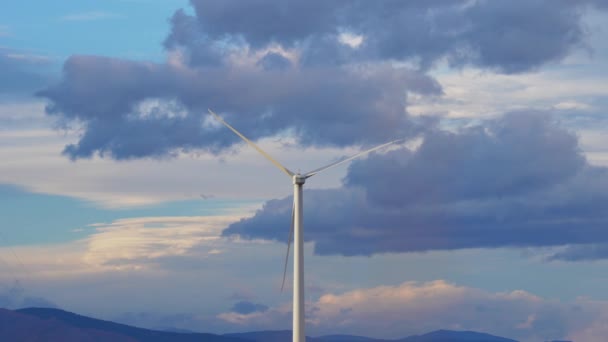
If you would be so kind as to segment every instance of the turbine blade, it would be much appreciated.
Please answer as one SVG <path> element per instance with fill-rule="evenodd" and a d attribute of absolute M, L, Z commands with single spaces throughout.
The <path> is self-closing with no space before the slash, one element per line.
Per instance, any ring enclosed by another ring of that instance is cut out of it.
<path fill-rule="evenodd" d="M 371 152 L 375 151 L 404 140 L 405 139 L 398 139 L 375 147 L 358 153 L 352 156 L 335 162 L 317 169 L 309 172 L 305 175 L 306 179 L 316 174 L 338 165 L 345 163 L 362 156 Z"/>
<path fill-rule="evenodd" d="M 291 223 L 290 233 L 289 234 L 287 250 L 285 259 L 283 276 L 281 288 L 282 293 L 284 288 L 285 282 L 287 269 L 290 252 L 290 247 L 294 232 L 294 220 L 295 204 L 295 200 L 292 206 Z"/>
<path fill-rule="evenodd" d="M 220 116 L 215 113 L 210 109 L 208 109 L 209 113 L 213 115 L 216 119 L 232 131 L 252 147 L 255 149 L 265 157 L 271 162 L 278 168 L 289 176 L 292 177 L 294 173 L 282 165 L 277 161 L 269 155 L 254 143 L 231 126 L 223 120 Z"/>

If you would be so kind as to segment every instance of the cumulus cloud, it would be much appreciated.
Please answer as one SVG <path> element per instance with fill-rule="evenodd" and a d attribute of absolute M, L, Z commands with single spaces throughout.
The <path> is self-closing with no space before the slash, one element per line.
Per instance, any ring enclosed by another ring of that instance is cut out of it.
<path fill-rule="evenodd" d="M 394 286 L 382 286 L 358 289 L 338 294 L 325 293 L 316 301 L 307 303 L 307 329 L 313 334 L 321 335 L 338 331 L 365 336 L 388 338 L 398 338 L 439 329 L 476 330 L 525 341 L 562 339 L 569 335 L 597 333 L 597 326 L 608 308 L 607 303 L 582 299 L 569 303 L 546 299 L 521 290 L 494 293 L 475 288 L 460 286 L 441 280 L 422 283 L 407 282 Z M 276 322 L 285 321 L 290 315 L 289 305 L 270 308 L 266 311 L 245 314 L 227 313 L 217 315 L 220 319 L 246 327 L 276 328 Z"/>
<path fill-rule="evenodd" d="M 408 96 L 414 93 L 426 97 L 441 96 L 441 86 L 424 71 L 445 59 L 453 66 L 473 66 L 506 73 L 524 72 L 561 59 L 585 43 L 586 35 L 581 19 L 589 2 L 554 2 L 537 0 L 519 4 L 484 1 L 418 1 L 380 3 L 365 1 L 253 1 L 245 5 L 238 1 L 192 0 L 193 16 L 180 9 L 170 18 L 171 30 L 163 43 L 169 57 L 166 63 L 158 64 L 90 56 L 73 56 L 65 62 L 62 81 L 37 93 L 50 101 L 47 112 L 66 125 L 75 123 L 83 132 L 77 143 L 67 145 L 63 152 L 72 159 L 100 156 L 121 159 L 175 155 L 181 151 L 201 150 L 218 154 L 238 142 L 237 138 L 205 123 L 202 116 L 208 106 L 227 116 L 229 121 L 253 139 L 290 134 L 303 146 L 348 146 L 377 143 L 399 137 L 412 137 L 433 127 L 428 121 L 412 118 L 407 112 Z M 152 110 L 143 111 L 141 104 L 151 100 L 158 103 Z M 402 65 L 414 65 L 411 70 Z"/>
<path fill-rule="evenodd" d="M 192 54 L 194 63 L 202 63 L 207 55 L 198 53 L 215 41 L 229 41 L 247 45 L 258 50 L 273 44 L 302 49 L 302 62 L 306 64 L 342 64 L 357 61 L 382 60 L 411 60 L 427 68 L 440 59 L 446 59 L 454 66 L 470 64 L 509 73 L 525 71 L 536 68 L 547 62 L 559 60 L 584 43 L 585 34 L 581 18 L 586 2 L 554 2 L 541 0 L 529 1 L 524 4 L 506 3 L 490 1 L 416 1 L 381 3 L 365 1 L 308 1 L 304 4 L 297 1 L 282 1 L 262 0 L 251 2 L 246 6 L 237 1 L 192 0 L 196 15 L 189 16 L 180 11 L 173 18 L 174 27 L 168 42 L 186 47 Z M 361 43 L 354 46 L 340 43 L 345 33 L 362 37 Z"/>
<path fill-rule="evenodd" d="M 547 113 L 515 112 L 494 120 L 455 131 L 436 130 L 425 135 L 424 142 L 415 150 L 404 148 L 384 154 L 378 154 L 352 164 L 341 188 L 305 191 L 306 240 L 314 242 L 316 254 L 365 255 L 387 252 L 406 252 L 449 249 L 542 246 L 597 243 L 608 239 L 606 227 L 608 208 L 608 169 L 589 165 L 580 152 L 576 136 L 561 127 Z M 222 234 L 250 238 L 260 238 L 281 241 L 284 237 L 283 226 L 289 221 L 291 197 L 267 202 L 254 216 L 232 224 Z"/>
<path fill-rule="evenodd" d="M 366 1 L 284 1 L 257 0 L 244 5 L 238 1 L 192 0 L 193 14 L 178 9 L 170 19 L 171 29 L 163 43 L 168 55 L 167 63 L 151 63 L 93 56 L 72 56 L 65 62 L 62 81 L 37 93 L 49 101 L 46 112 L 66 126 L 73 124 L 82 130 L 76 141 L 64 147 L 64 154 L 73 159 L 99 156 L 120 159 L 174 156 L 195 150 L 219 155 L 240 141 L 203 115 L 210 106 L 253 140 L 285 135 L 293 136 L 299 146 L 342 147 L 373 144 L 399 137 L 425 137 L 419 150 L 403 149 L 353 164 L 340 189 L 308 192 L 307 239 L 314 242 L 317 253 L 347 255 L 478 247 L 577 245 L 607 239 L 602 226 L 606 219 L 606 169 L 589 165 L 580 152 L 576 138 L 535 112 L 514 114 L 454 132 L 438 129 L 434 119 L 411 117 L 408 111 L 411 96 L 430 98 L 443 96 L 442 86 L 426 72 L 442 61 L 453 67 L 469 66 L 509 74 L 527 72 L 560 60 L 586 44 L 587 33 L 582 20 L 588 8 L 605 9 L 600 1 L 577 2 L 536 0 L 518 4 L 489 1 L 414 1 L 382 3 Z M 223 234 L 236 234 L 250 238 L 283 239 L 280 228 L 288 220 L 290 200 L 272 200 L 254 217 L 232 225 Z"/>
<path fill-rule="evenodd" d="M 227 120 L 253 139 L 291 132 L 301 144 L 311 146 L 340 146 L 381 142 L 388 137 L 410 137 L 423 130 L 425 123 L 411 120 L 404 111 L 408 91 L 426 95 L 435 95 L 441 92 L 440 86 L 431 78 L 418 72 L 385 64 L 364 67 L 360 69 L 340 68 L 317 68 L 304 71 L 300 69 L 266 71 L 254 65 L 198 70 L 160 64 L 144 63 L 91 56 L 73 56 L 65 63 L 63 82 L 38 93 L 52 101 L 46 111 L 62 120 L 81 122 L 85 130 L 78 143 L 66 146 L 64 153 L 72 158 L 91 157 L 94 153 L 119 159 L 166 155 L 180 151 L 198 149 L 216 153 L 238 142 L 238 138 L 215 126 L 205 124 L 205 114 L 208 107 L 228 116 Z M 140 105 L 150 99 L 158 100 L 156 106 L 143 111 Z"/>

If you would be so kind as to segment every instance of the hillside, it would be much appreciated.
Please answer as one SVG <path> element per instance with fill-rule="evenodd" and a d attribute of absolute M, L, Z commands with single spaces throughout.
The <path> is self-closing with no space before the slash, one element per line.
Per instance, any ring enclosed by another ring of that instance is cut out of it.
<path fill-rule="evenodd" d="M 275 331 L 260 331 L 220 335 L 205 333 L 198 333 L 163 331 L 150 330 L 92 318 L 57 309 L 43 308 L 28 308 L 15 311 L 0 309 L 0 335 L 7 340 L 18 341 L 57 341 L 132 342 L 136 341 L 155 342 L 173 341 L 178 342 L 192 342 L 196 341 L 215 342 L 283 342 L 291 340 L 291 330 Z M 316 337 L 307 337 L 307 342 L 517 342 L 514 340 L 473 331 L 460 331 L 438 330 L 427 334 L 411 336 L 395 340 L 384 340 L 352 335 L 331 335 Z"/>
<path fill-rule="evenodd" d="M 182 333 L 150 330 L 92 318 L 57 309 L 41 308 L 29 308 L 17 310 L 15 312 L 35 317 L 44 322 L 53 322 L 58 321 L 69 327 L 73 327 L 81 329 L 93 329 L 97 331 L 108 332 L 129 338 L 136 341 L 157 342 L 167 342 L 171 341 L 178 342 L 198 342 L 202 341 L 215 342 L 244 342 L 244 340 L 232 337 L 203 333 Z"/>

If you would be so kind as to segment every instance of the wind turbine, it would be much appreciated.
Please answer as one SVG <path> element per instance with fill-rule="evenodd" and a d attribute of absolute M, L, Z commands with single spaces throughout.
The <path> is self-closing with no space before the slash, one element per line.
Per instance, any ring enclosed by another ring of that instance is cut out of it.
<path fill-rule="evenodd" d="M 395 140 L 358 153 L 352 156 L 332 163 L 304 174 L 296 173 L 293 172 L 281 164 L 250 140 L 226 122 L 218 115 L 210 109 L 208 109 L 209 113 L 248 144 L 260 153 L 280 170 L 291 178 L 294 185 L 291 231 L 288 241 L 288 245 L 283 276 L 283 283 L 281 289 L 283 289 L 289 253 L 289 244 L 293 235 L 294 239 L 294 268 L 293 291 L 293 342 L 305 342 L 304 318 L 304 276 L 303 235 L 303 186 L 307 179 L 321 172 L 333 167 L 347 162 L 376 150 L 378 150 L 403 140 L 403 139 Z"/>

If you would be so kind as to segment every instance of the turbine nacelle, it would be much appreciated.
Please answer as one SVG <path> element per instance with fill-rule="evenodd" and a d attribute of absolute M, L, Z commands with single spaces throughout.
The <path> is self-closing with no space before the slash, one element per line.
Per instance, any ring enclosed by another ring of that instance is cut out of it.
<path fill-rule="evenodd" d="M 305 183 L 306 179 L 310 177 L 311 176 L 303 175 L 299 174 L 295 174 L 292 176 L 293 184 L 303 185 Z"/>

